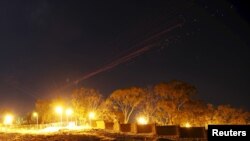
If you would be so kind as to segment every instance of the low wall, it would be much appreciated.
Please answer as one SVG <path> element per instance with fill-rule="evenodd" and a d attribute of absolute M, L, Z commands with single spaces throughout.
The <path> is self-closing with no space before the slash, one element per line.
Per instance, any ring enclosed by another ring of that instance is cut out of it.
<path fill-rule="evenodd" d="M 136 127 L 136 133 L 154 133 L 155 131 L 154 132 L 155 124 L 151 124 L 141 125 L 137 124 Z"/>
<path fill-rule="evenodd" d="M 108 130 L 114 130 L 114 122 L 105 122 L 105 129 Z"/>
<path fill-rule="evenodd" d="M 120 128 L 119 126 L 120 129 L 120 132 L 127 132 L 136 133 L 136 124 L 132 123 L 133 124 L 120 124 Z"/>
<path fill-rule="evenodd" d="M 158 136 L 162 136 L 175 137 L 179 137 L 179 126 L 175 125 L 170 125 L 172 126 L 155 126 L 155 134 Z"/>
<path fill-rule="evenodd" d="M 202 139 L 206 138 L 206 132 L 205 127 L 193 127 L 189 128 L 182 128 L 178 129 L 180 130 L 180 138 L 197 138 Z"/>

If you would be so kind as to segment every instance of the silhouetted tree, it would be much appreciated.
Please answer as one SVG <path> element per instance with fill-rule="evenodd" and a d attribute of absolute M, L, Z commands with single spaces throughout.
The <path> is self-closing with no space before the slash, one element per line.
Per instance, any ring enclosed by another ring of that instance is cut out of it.
<path fill-rule="evenodd" d="M 116 90 L 112 93 L 108 99 L 109 103 L 113 105 L 114 106 L 113 108 L 117 110 L 115 111 L 119 111 L 122 112 L 123 116 L 124 116 L 124 120 L 122 121 L 127 124 L 130 119 L 131 114 L 132 114 L 142 101 L 145 93 L 143 89 L 141 88 L 136 87 L 132 87 L 130 88 L 124 89 L 120 89 Z"/>
<path fill-rule="evenodd" d="M 237 109 L 232 107 L 229 105 L 219 105 L 216 110 L 215 113 L 215 122 L 218 124 L 247 124 L 249 117 L 249 112 L 247 112 L 241 109 Z"/>
<path fill-rule="evenodd" d="M 80 120 L 83 120 L 87 118 L 89 112 L 90 112 L 101 113 L 97 111 L 101 110 L 99 108 L 102 102 L 103 102 L 102 96 L 98 91 L 94 89 L 86 88 L 82 87 L 82 88 L 74 90 L 72 94 L 72 98 L 71 100 L 74 111 L 75 116 Z"/>
<path fill-rule="evenodd" d="M 167 83 L 161 83 L 156 85 L 155 84 L 154 91 L 156 94 L 156 95 L 160 96 L 160 100 L 158 102 L 158 106 L 157 104 L 159 114 L 157 115 L 159 116 L 163 116 L 158 118 L 166 119 L 167 120 L 162 120 L 161 124 L 176 124 L 176 122 L 178 118 L 179 112 L 181 112 L 181 110 L 184 104 L 190 100 L 190 96 L 196 94 L 196 88 L 192 85 L 185 82 L 179 81 L 171 81 Z"/>
<path fill-rule="evenodd" d="M 149 87 L 144 90 L 144 93 L 145 91 L 142 101 L 143 101 L 140 105 L 139 114 L 137 115 L 142 116 L 143 116 L 147 118 L 149 122 L 157 122 L 159 120 L 157 114 L 157 104 L 159 100 L 160 97 L 159 96 L 155 94 L 154 90 L 151 88 Z"/>
<path fill-rule="evenodd" d="M 38 99 L 35 104 L 35 111 L 38 113 L 39 117 L 39 122 L 44 123 L 58 122 L 59 117 L 57 116 L 60 116 L 56 113 L 55 112 L 55 107 L 59 105 L 61 106 L 65 106 L 65 102 L 66 100 L 61 97 L 56 97 L 58 98 L 48 99 Z"/>
<path fill-rule="evenodd" d="M 36 112 L 38 112 L 41 123 L 48 123 L 54 121 L 52 120 L 53 118 L 53 113 L 52 115 L 50 104 L 51 104 L 51 100 L 50 100 L 41 99 L 37 100 L 35 104 L 35 108 Z"/>

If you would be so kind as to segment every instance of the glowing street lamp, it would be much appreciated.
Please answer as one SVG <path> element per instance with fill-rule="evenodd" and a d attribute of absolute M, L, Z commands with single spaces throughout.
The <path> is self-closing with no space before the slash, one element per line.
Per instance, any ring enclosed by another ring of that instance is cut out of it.
<path fill-rule="evenodd" d="M 13 122 L 13 116 L 9 114 L 7 114 L 6 116 L 5 114 L 4 121 L 4 125 L 11 125 Z"/>
<path fill-rule="evenodd" d="M 36 121 L 37 127 L 38 129 L 38 113 L 37 112 L 33 112 L 33 117 L 36 117 Z"/>
<path fill-rule="evenodd" d="M 143 125 L 148 124 L 148 120 L 144 117 L 143 118 L 142 116 L 137 119 L 138 124 L 139 124 Z"/>
<path fill-rule="evenodd" d="M 60 115 L 60 116 L 61 126 L 62 124 L 62 120 L 63 108 L 61 106 L 57 106 L 55 109 L 56 113 Z"/>
<path fill-rule="evenodd" d="M 73 110 L 69 108 L 66 110 L 67 121 L 68 123 L 68 117 L 72 115 L 73 114 Z"/>
<path fill-rule="evenodd" d="M 92 125 L 92 120 L 95 119 L 95 112 L 90 112 L 88 116 L 89 116 L 90 124 L 91 127 Z"/>
<path fill-rule="evenodd" d="M 186 124 L 185 122 L 185 127 L 188 128 L 192 127 L 190 123 L 188 121 Z"/>
<path fill-rule="evenodd" d="M 89 115 L 89 119 L 94 119 L 95 117 L 95 112 L 90 112 Z"/>

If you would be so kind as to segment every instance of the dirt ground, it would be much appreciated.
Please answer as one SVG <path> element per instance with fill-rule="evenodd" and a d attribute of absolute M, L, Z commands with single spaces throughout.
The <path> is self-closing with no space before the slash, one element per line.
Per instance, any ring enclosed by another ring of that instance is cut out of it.
<path fill-rule="evenodd" d="M 95 131 L 73 132 L 69 132 L 65 131 L 67 132 L 62 132 L 50 134 L 42 135 L 44 134 L 30 134 L 10 133 L 0 133 L 0 141 L 149 141 L 153 140 L 152 138 L 144 136 L 136 136 L 127 134 L 123 134 L 111 133 L 100 131 Z"/>

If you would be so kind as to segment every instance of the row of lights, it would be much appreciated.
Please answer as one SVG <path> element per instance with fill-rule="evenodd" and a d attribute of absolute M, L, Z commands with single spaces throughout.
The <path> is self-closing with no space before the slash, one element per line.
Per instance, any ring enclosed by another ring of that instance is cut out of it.
<path fill-rule="evenodd" d="M 12 124 L 13 120 L 13 116 L 9 114 L 7 114 L 4 119 L 4 123 L 5 125 L 9 125 Z M 145 119 L 147 118 L 141 117 L 140 116 L 137 120 L 138 123 L 141 124 L 147 124 L 148 122 L 149 121 Z M 62 118 L 63 108 L 61 107 L 56 107 L 55 109 L 56 113 L 61 115 Z M 67 109 L 66 111 L 66 115 L 69 116 L 71 116 L 73 114 L 73 110 L 71 109 Z M 91 120 L 95 118 L 95 112 L 90 112 L 88 116 L 89 116 L 89 120 L 90 118 Z M 33 112 L 33 116 L 36 117 L 37 121 L 37 125 L 38 123 L 38 114 L 37 112 Z M 62 122 L 62 119 L 61 120 Z"/>
<path fill-rule="evenodd" d="M 3 124 L 6 125 L 11 125 L 13 123 L 14 117 L 14 116 L 10 114 L 6 114 L 4 117 Z M 62 123 L 62 118 L 63 108 L 61 106 L 57 106 L 55 109 L 56 113 L 61 114 L 61 121 Z M 67 108 L 69 109 L 66 109 L 67 120 L 69 119 L 67 118 L 73 114 L 73 110 L 71 108 Z M 39 116 L 37 112 L 33 112 L 32 116 L 33 115 L 34 118 L 35 116 L 37 124 L 38 126 L 38 120 Z"/>
<path fill-rule="evenodd" d="M 56 113 L 58 114 L 62 114 L 63 112 L 63 108 L 61 106 L 57 106 L 55 109 Z M 65 112 L 67 116 L 71 116 L 73 114 L 73 110 L 70 108 L 68 108 L 68 110 L 67 108 Z"/>
<path fill-rule="evenodd" d="M 4 119 L 4 123 L 5 125 L 9 125 L 12 124 L 13 120 L 13 116 L 9 114 L 7 114 Z M 143 125 L 149 124 L 148 123 L 148 119 L 142 116 L 141 116 L 137 118 L 137 123 Z M 55 112 L 60 115 L 60 120 L 62 125 L 62 121 L 63 109 L 61 106 L 57 106 L 55 109 Z M 68 117 L 72 115 L 73 114 L 73 110 L 70 108 L 69 108 L 65 110 L 65 112 L 67 116 L 67 123 L 68 121 Z M 95 112 L 90 112 L 88 115 L 90 120 L 96 119 L 95 118 Z M 38 114 L 39 113 L 35 112 L 34 111 L 33 116 L 36 117 L 37 125 L 38 127 Z M 191 124 L 187 122 L 184 126 L 188 128 L 191 127 Z"/>
<path fill-rule="evenodd" d="M 57 106 L 55 109 L 56 113 L 61 115 L 62 117 L 63 112 L 63 108 L 61 106 Z M 67 108 L 65 112 L 67 116 L 71 116 L 73 114 L 73 110 L 69 108 L 68 109 Z M 94 119 L 95 117 L 95 112 L 90 112 L 88 116 L 89 116 L 89 119 Z"/>
<path fill-rule="evenodd" d="M 4 119 L 4 123 L 5 125 L 9 125 L 12 124 L 13 120 L 13 116 L 9 114 L 7 114 Z M 137 119 L 138 124 L 144 125 L 148 124 L 148 120 L 144 117 L 142 116 Z M 56 107 L 56 112 L 59 114 L 61 114 L 61 123 L 62 121 L 62 117 L 63 109 L 60 107 Z M 72 109 L 67 109 L 66 111 L 67 119 L 67 123 L 68 121 L 68 116 L 72 115 L 73 111 Z M 89 119 L 91 119 L 91 120 L 95 118 L 95 114 L 94 112 L 90 112 L 89 115 Z M 37 127 L 38 125 L 38 114 L 39 113 L 35 112 L 34 111 L 33 116 L 36 117 L 37 121 Z M 189 128 L 190 126 L 191 128 L 191 124 L 187 122 L 185 125 L 185 127 Z"/>
<path fill-rule="evenodd" d="M 61 120 L 60 120 L 62 124 L 62 120 L 63 108 L 61 106 L 57 106 L 55 109 L 55 112 L 58 114 L 60 114 L 61 119 L 60 117 Z M 68 110 L 67 108 L 65 112 L 67 116 L 67 123 L 68 121 L 68 117 L 72 115 L 73 114 L 73 110 L 70 108 L 68 108 Z M 33 112 L 33 116 L 36 117 L 37 127 L 38 125 L 38 118 L 39 116 L 37 112 Z"/>
<path fill-rule="evenodd" d="M 63 113 L 64 111 L 62 106 L 58 106 L 55 108 L 55 112 L 60 115 L 60 121 L 62 125 L 62 119 Z M 73 113 L 73 110 L 70 108 L 66 109 L 65 111 L 67 118 L 67 123 L 68 121 L 69 115 L 70 117 Z"/>
<path fill-rule="evenodd" d="M 6 115 L 5 115 L 3 124 L 6 125 L 11 125 L 13 121 L 14 117 L 12 116 L 14 115 L 8 114 Z M 60 115 L 60 120 L 62 124 L 62 122 L 63 108 L 61 106 L 57 106 L 55 109 L 55 112 Z M 67 123 L 68 121 L 68 117 L 72 115 L 73 114 L 73 110 L 70 108 L 69 108 L 65 110 L 65 112 L 67 116 Z M 38 122 L 39 116 L 37 112 L 33 112 L 32 116 L 36 118 L 36 121 L 38 127 Z M 95 112 L 90 112 L 88 116 L 89 116 L 89 119 L 93 120 L 95 117 Z"/>

